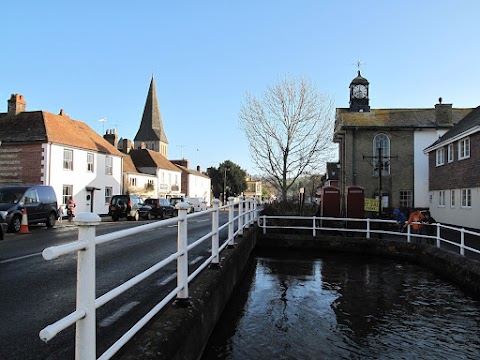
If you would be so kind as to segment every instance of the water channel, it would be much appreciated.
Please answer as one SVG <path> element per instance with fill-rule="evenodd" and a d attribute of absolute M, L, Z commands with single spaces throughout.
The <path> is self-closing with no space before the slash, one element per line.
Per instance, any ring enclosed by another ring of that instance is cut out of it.
<path fill-rule="evenodd" d="M 251 261 L 247 275 L 233 296 L 209 340 L 202 359 L 250 359 L 480 359 L 480 302 L 430 271 L 413 264 L 375 257 L 343 254 L 329 254 L 317 256 L 289 253 L 281 255 L 268 256 L 257 254 Z"/>

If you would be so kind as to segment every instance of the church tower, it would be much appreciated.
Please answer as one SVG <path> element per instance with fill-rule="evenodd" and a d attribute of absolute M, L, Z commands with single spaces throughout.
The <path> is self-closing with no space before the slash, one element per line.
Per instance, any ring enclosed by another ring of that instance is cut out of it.
<path fill-rule="evenodd" d="M 370 112 L 369 99 L 369 82 L 365 78 L 361 76 L 359 69 L 358 74 L 356 78 L 354 78 L 350 84 L 350 112 Z"/>
<path fill-rule="evenodd" d="M 154 78 L 152 74 L 152 77 L 145 105 L 140 127 L 134 139 L 134 147 L 138 149 L 144 144 L 146 148 L 160 153 L 167 158 L 168 150 L 168 141 L 164 129 L 157 96 Z"/>

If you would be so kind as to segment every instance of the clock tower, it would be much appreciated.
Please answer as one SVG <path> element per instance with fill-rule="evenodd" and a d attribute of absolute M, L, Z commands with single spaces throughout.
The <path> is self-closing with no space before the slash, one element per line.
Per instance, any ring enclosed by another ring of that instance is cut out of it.
<path fill-rule="evenodd" d="M 354 78 L 350 84 L 350 112 L 370 112 L 369 99 L 369 82 L 365 78 L 361 76 L 359 69 L 358 74 L 356 78 Z"/>

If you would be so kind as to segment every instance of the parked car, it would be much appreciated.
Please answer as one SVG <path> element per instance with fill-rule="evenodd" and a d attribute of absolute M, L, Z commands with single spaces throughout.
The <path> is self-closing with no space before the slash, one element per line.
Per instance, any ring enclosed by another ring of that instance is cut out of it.
<path fill-rule="evenodd" d="M 151 211 L 152 210 L 151 206 L 145 204 L 143 199 L 139 196 L 135 195 L 114 195 L 110 202 L 108 215 L 111 216 L 113 221 L 117 221 L 121 218 L 125 218 L 128 220 L 133 220 L 137 221 L 141 218 L 147 219 L 151 219 L 152 216 Z"/>
<path fill-rule="evenodd" d="M 171 205 L 175 207 L 176 209 L 176 204 L 182 202 L 187 203 L 188 207 L 187 213 L 193 213 L 195 212 L 195 208 L 193 204 L 187 199 L 186 199 L 182 197 L 171 197 L 170 200 Z"/>
<path fill-rule="evenodd" d="M 167 199 L 163 198 L 149 198 L 145 200 L 145 204 L 151 206 L 151 214 L 156 218 L 160 217 L 162 219 L 169 217 L 173 217 L 177 215 L 177 210 Z"/>
<path fill-rule="evenodd" d="M 203 197 L 199 197 L 195 198 L 188 198 L 188 201 L 192 204 L 194 205 L 194 210 L 197 211 L 203 211 L 207 209 L 207 202 L 205 201 Z"/>
<path fill-rule="evenodd" d="M 13 232 L 20 231 L 23 213 L 24 209 L 26 209 L 28 224 L 45 223 L 47 227 L 53 227 L 57 219 L 57 201 L 55 192 L 51 186 L 39 185 L 25 185 L 23 186 L 8 186 L 0 187 L 0 222 L 4 222 L 8 224 L 8 229 Z"/>

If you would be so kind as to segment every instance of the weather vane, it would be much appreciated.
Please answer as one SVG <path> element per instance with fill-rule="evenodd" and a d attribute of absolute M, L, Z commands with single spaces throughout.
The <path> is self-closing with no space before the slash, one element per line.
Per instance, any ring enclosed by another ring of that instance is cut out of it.
<path fill-rule="evenodd" d="M 361 66 L 366 65 L 366 63 L 362 63 L 360 59 L 358 58 L 356 62 L 357 70 L 359 71 L 361 70 Z"/>

